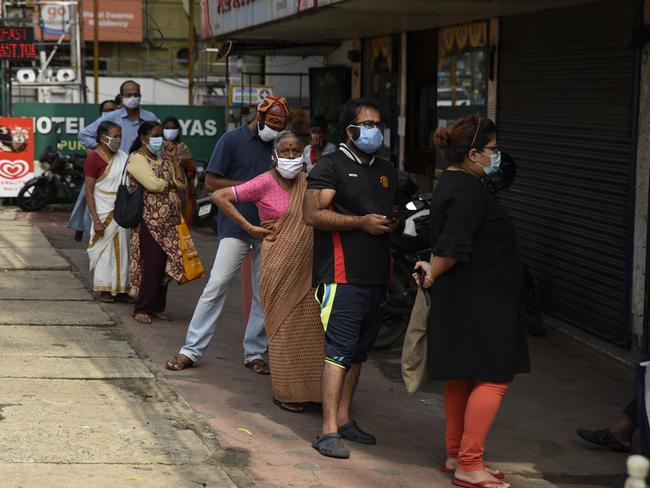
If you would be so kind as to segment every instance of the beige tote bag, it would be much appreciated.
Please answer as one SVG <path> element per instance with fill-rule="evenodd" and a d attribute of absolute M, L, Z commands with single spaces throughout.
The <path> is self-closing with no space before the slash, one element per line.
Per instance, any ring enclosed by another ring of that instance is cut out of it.
<path fill-rule="evenodd" d="M 427 329 L 430 306 L 427 302 L 426 292 L 421 288 L 418 288 L 416 298 L 404 340 L 402 354 L 401 367 L 403 380 L 409 394 L 414 394 L 423 388 L 429 381 L 427 363 Z"/>

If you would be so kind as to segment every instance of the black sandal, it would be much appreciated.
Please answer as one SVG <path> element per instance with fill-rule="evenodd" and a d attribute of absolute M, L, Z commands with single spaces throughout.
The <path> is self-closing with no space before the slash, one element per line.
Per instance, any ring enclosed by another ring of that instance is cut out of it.
<path fill-rule="evenodd" d="M 376 440 L 375 436 L 362 430 L 357 424 L 355 420 L 353 420 L 339 427 L 338 432 L 344 439 L 354 442 L 368 445 L 372 445 L 376 444 Z"/>
<path fill-rule="evenodd" d="M 312 447 L 318 451 L 322 455 L 329 457 L 341 459 L 345 459 L 349 458 L 350 454 L 349 450 L 344 445 L 339 434 L 337 432 L 315 437 L 312 443 Z"/>
<path fill-rule="evenodd" d="M 592 431 L 580 428 L 576 432 L 579 437 L 588 442 L 607 448 L 616 452 L 629 453 L 631 450 L 630 446 L 627 446 L 615 438 L 609 429 L 605 429 Z"/>

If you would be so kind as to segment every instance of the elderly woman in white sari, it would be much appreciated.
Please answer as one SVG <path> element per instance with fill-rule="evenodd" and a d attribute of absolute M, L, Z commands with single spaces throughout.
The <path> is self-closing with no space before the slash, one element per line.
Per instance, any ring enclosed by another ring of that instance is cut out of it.
<path fill-rule="evenodd" d="M 88 156 L 84 163 L 84 171 L 86 183 L 86 198 L 92 221 L 89 246 L 87 250 L 90 262 L 90 270 L 94 272 L 93 288 L 100 293 L 99 300 L 106 303 L 112 303 L 117 295 L 128 293 L 129 231 L 119 226 L 113 219 L 113 213 L 117 190 L 123 175 L 128 156 L 119 149 L 121 141 L 121 127 L 111 121 L 103 121 L 97 129 L 97 141 L 99 145 Z"/>

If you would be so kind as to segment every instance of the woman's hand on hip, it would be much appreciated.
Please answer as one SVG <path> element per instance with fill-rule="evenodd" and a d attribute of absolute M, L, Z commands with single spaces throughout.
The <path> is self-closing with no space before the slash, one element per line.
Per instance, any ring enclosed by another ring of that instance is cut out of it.
<path fill-rule="evenodd" d="M 247 233 L 249 233 L 255 239 L 260 241 L 264 240 L 264 238 L 273 234 L 274 233 L 270 230 L 262 227 L 256 226 L 251 226 L 250 228 L 246 229 Z"/>
<path fill-rule="evenodd" d="M 425 261 L 418 261 L 415 266 L 416 273 L 415 271 L 412 276 L 418 285 L 425 289 L 429 289 L 433 284 L 434 280 L 431 274 L 431 266 L 429 262 Z"/>

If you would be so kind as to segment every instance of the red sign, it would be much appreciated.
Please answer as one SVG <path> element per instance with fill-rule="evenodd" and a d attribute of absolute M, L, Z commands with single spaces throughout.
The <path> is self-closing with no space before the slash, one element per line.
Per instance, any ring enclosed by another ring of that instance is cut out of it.
<path fill-rule="evenodd" d="M 248 4 L 253 3 L 254 0 L 218 0 L 217 13 L 221 13 L 229 11 L 233 8 L 239 8 Z"/>
<path fill-rule="evenodd" d="M 142 0 L 102 0 L 99 4 L 98 14 L 99 28 L 99 42 L 141 42 L 143 38 L 142 25 Z M 71 16 L 76 13 L 71 6 L 52 4 L 43 4 L 36 9 L 38 18 L 40 14 L 40 26 L 37 30 L 38 39 L 49 40 L 57 40 L 64 33 Z M 92 41 L 94 34 L 94 23 L 93 0 L 83 0 L 83 15 L 84 23 L 83 28 L 85 41 Z"/>
<path fill-rule="evenodd" d="M 0 197 L 16 197 L 25 183 L 34 176 L 34 120 L 30 118 L 0 118 Z"/>
<path fill-rule="evenodd" d="M 21 27 L 13 27 L 5 26 L 0 24 L 0 60 L 33 60 L 36 56 L 36 50 L 34 42 L 34 33 L 33 28 Z"/>

